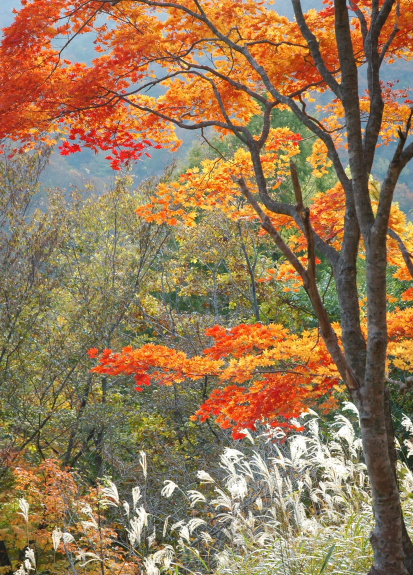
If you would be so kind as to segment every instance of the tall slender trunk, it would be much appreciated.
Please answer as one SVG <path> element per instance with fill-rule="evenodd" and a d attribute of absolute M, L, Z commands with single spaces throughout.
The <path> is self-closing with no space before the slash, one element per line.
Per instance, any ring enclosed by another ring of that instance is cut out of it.
<path fill-rule="evenodd" d="M 395 436 L 391 410 L 390 392 L 386 387 L 384 400 L 386 429 L 388 445 L 388 451 L 391 462 L 394 475 L 397 483 L 397 453 L 395 443 Z M 405 556 L 404 563 L 409 575 L 413 575 L 413 544 L 407 531 L 406 525 L 404 520 L 403 513 L 401 514 L 402 526 L 402 543 Z"/>
<path fill-rule="evenodd" d="M 368 277 L 370 301 L 370 312 L 375 315 L 370 318 L 369 341 L 366 342 L 360 328 L 360 317 L 358 308 L 357 269 L 356 260 L 358 239 L 357 241 L 357 226 L 353 231 L 353 238 L 347 235 L 347 246 L 354 249 L 343 250 L 340 258 L 335 267 L 334 272 L 341 312 L 342 326 L 342 338 L 348 360 L 361 385 L 359 390 L 352 391 L 352 399 L 359 409 L 365 459 L 370 479 L 372 490 L 375 525 L 371 538 L 375 559 L 370 575 L 413 575 L 413 547 L 403 519 L 396 471 L 397 457 L 389 394 L 384 385 L 384 371 L 387 337 L 386 332 L 385 301 L 379 306 L 380 301 L 385 299 L 385 261 L 380 261 L 378 265 L 371 265 L 371 259 L 378 255 L 370 250 L 370 260 Z M 353 206 L 347 205 L 350 212 Z"/>
<path fill-rule="evenodd" d="M 95 457 L 97 478 L 102 478 L 105 473 L 104 446 L 105 442 L 106 426 L 102 420 L 95 439 L 96 456 Z M 107 397 L 107 378 L 105 375 L 102 379 L 102 406 L 105 406 Z"/>
<path fill-rule="evenodd" d="M 374 553 L 374 565 L 371 569 L 370 575 L 409 575 L 405 565 L 405 553 L 403 543 L 402 510 L 397 482 L 394 470 L 394 464 L 391 460 L 388 445 L 392 438 L 388 436 L 385 419 L 384 410 L 375 409 L 374 402 L 364 398 L 361 402 L 360 422 L 365 460 L 371 484 L 375 525 L 370 538 Z"/>
<path fill-rule="evenodd" d="M 375 525 L 370 538 L 374 553 L 374 563 L 369 575 L 409 575 L 405 563 L 406 557 L 403 542 L 403 524 L 401 503 L 395 468 L 396 460 L 394 452 L 394 434 L 391 423 L 391 415 L 386 397 L 385 374 L 387 347 L 386 289 L 386 270 L 387 266 L 386 247 L 387 223 L 384 232 L 378 227 L 372 226 L 370 233 L 365 237 L 367 266 L 366 275 L 368 306 L 368 335 L 365 378 L 359 391 L 360 403 L 360 422 L 365 460 L 371 484 Z"/>

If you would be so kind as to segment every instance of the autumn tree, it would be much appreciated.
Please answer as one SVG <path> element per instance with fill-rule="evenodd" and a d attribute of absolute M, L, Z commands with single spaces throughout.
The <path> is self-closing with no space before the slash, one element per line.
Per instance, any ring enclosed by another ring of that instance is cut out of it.
<path fill-rule="evenodd" d="M 134 214 L 138 195 L 131 191 L 131 180 L 127 177 L 117 178 L 112 189 L 108 189 L 103 197 L 82 198 L 75 192 L 68 200 L 60 190 L 40 193 L 38 180 L 51 152 L 43 146 L 31 152 L 9 158 L 7 153 L 0 157 L 1 220 L 0 245 L 1 275 L 0 308 L 0 478 L 3 489 L 10 468 L 20 457 L 41 460 L 51 456 L 60 458 L 63 465 L 88 467 L 91 482 L 104 473 L 110 459 L 109 448 L 116 436 L 119 454 L 125 444 L 129 449 L 130 435 L 122 444 L 122 430 L 127 422 L 137 417 L 136 403 L 128 407 L 121 397 L 132 398 L 130 393 L 118 393 L 124 383 L 108 384 L 107 378 L 89 374 L 93 363 L 86 354 L 89 347 L 106 340 L 107 345 L 121 346 L 130 341 L 131 332 L 141 332 L 141 342 L 146 326 L 139 314 L 150 286 L 151 266 L 159 251 L 171 234 L 171 229 L 146 223 Z"/>
<path fill-rule="evenodd" d="M 204 131 L 211 126 L 223 134 L 234 133 L 242 146 L 233 156 L 206 168 L 201 175 L 188 174 L 186 184 L 160 189 L 158 197 L 140 215 L 173 225 L 180 219 L 190 226 L 196 225 L 196 210 L 217 206 L 237 219 L 258 216 L 265 231 L 270 235 L 306 290 L 318 319 L 322 342 L 314 343 L 315 334 L 303 334 L 301 339 L 279 326 L 241 326 L 228 332 L 219 326 L 210 332 L 216 343 L 195 365 L 176 351 L 168 354 L 152 346 L 135 352 L 128 347 L 120 357 L 105 352 L 100 370 L 112 373 L 137 373 L 139 383 L 149 383 L 148 371 L 163 382 L 210 373 L 232 382 L 230 394 L 218 390 L 211 398 L 208 413 L 216 413 L 224 425 L 238 425 L 241 421 L 286 419 L 343 381 L 360 412 L 364 451 L 372 488 L 376 523 L 371 539 L 375 554 L 371 574 L 413 574 L 413 549 L 403 522 L 395 470 L 394 438 L 386 383 L 388 331 L 386 281 L 389 222 L 394 190 L 401 172 L 413 156 L 413 143 L 408 143 L 412 114 L 408 92 L 382 80 L 382 69 L 399 59 L 412 60 L 413 16 L 409 0 L 328 1 L 323 9 L 303 13 L 300 0 L 292 0 L 295 17 L 292 21 L 261 3 L 245 0 L 167 2 L 160 0 L 58 0 L 27 0 L 4 35 L 1 51 L 1 134 L 29 147 L 34 138 L 50 141 L 67 137 L 60 146 L 63 154 L 80 151 L 82 145 L 107 150 L 113 166 L 138 157 L 147 146 L 176 144 L 172 127 Z M 281 179 L 288 176 L 288 161 L 296 152 L 299 139 L 291 130 L 271 130 L 271 115 L 275 108 L 289 108 L 316 138 L 312 160 L 315 170 L 331 163 L 339 183 L 331 194 L 343 204 L 340 211 L 328 194 L 317 208 L 319 220 L 328 224 L 320 227 L 302 198 L 299 176 L 292 166 L 291 177 L 296 202 L 285 203 L 278 192 Z M 331 321 L 317 285 L 317 255 L 330 263 L 337 289 L 341 318 L 340 331 Z M 93 33 L 96 56 L 90 65 L 65 59 L 65 49 L 79 34 Z M 369 183 L 378 145 L 393 144 L 392 158 L 375 199 Z M 391 318 L 393 341 L 400 340 L 396 356 L 409 346 L 410 324 L 402 313 Z M 366 328 L 361 314 L 357 278 L 357 259 L 362 250 L 365 258 L 367 297 Z M 413 269 L 410 252 L 394 229 L 389 236 L 401 250 L 407 269 Z M 279 228 L 292 221 L 299 236 L 289 243 Z M 253 115 L 262 118 L 258 136 L 248 127 Z M 409 361 L 401 356 L 398 366 L 409 372 Z M 324 105 L 318 112 L 314 104 L 322 93 Z M 251 391 L 237 385 L 253 379 Z"/>
<path fill-rule="evenodd" d="M 40 191 L 36 181 L 50 154 L 36 151 L 8 158 L 6 154 L 0 157 L 0 166 L 3 207 L 0 253 L 3 262 L 0 325 L 2 349 L 0 400 L 0 481 L 3 489 L 9 489 L 10 468 L 26 460 L 39 462 L 49 457 L 58 457 L 62 465 L 82 469 L 91 484 L 108 472 L 123 484 L 135 473 L 138 450 L 144 448 L 156 465 L 159 483 L 166 469 L 192 469 L 195 460 L 209 464 L 222 443 L 232 442 L 229 432 L 221 430 L 211 421 L 205 426 L 189 419 L 212 389 L 213 379 L 148 390 L 146 394 L 135 394 L 129 377 L 110 378 L 89 372 L 94 363 L 87 355 L 87 349 L 105 342 L 105 346 L 120 348 L 130 343 L 137 347 L 153 340 L 197 355 L 209 344 L 204 332 L 217 321 L 213 301 L 217 300 L 220 317 L 235 324 L 250 318 L 253 309 L 249 296 L 251 281 L 243 252 L 237 243 L 239 226 L 216 210 L 196 228 L 197 234 L 184 226 L 173 228 L 146 222 L 135 213 L 136 204 L 146 204 L 159 181 L 148 181 L 134 192 L 130 175 L 121 175 L 99 198 L 90 186 L 67 195 L 58 190 Z M 271 265 L 271 258 L 261 256 L 256 268 L 257 297 L 274 305 L 281 290 L 268 282 L 260 282 Z M 208 238 L 209 247 L 203 255 L 207 263 L 217 255 L 214 243 L 218 237 L 225 250 L 215 283 L 211 271 L 194 257 L 198 244 Z M 246 245 L 250 259 L 256 260 L 259 246 L 262 252 L 268 248 L 270 238 L 262 236 L 252 245 Z M 242 222 L 243 235 L 253 238 L 257 223 Z"/>

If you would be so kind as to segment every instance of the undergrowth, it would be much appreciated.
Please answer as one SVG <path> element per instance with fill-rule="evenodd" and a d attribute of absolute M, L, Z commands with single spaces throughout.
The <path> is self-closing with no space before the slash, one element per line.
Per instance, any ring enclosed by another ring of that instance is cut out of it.
<path fill-rule="evenodd" d="M 275 437 L 269 432 L 255 438 L 249 437 L 251 444 L 242 443 L 242 449 L 225 449 L 221 457 L 219 477 L 213 477 L 205 470 L 198 472 L 196 489 L 182 489 L 174 482 L 166 480 L 161 496 L 172 501 L 172 515 L 158 517 L 147 512 L 145 498 L 145 485 L 135 486 L 128 501 L 121 499 L 116 486 L 107 477 L 97 489 L 65 503 L 64 519 L 50 533 L 49 539 L 54 561 L 46 561 L 47 548 L 40 566 L 35 546 L 29 543 L 16 574 L 40 573 L 80 575 L 84 573 L 126 575 L 143 571 L 149 575 L 211 573 L 222 575 L 282 575 L 359 574 L 368 572 L 372 559 L 369 537 L 373 521 L 369 488 L 362 452 L 354 405 L 347 403 L 331 424 L 326 424 L 314 413 L 307 415 L 300 422 L 306 430 L 283 438 Z M 407 525 L 412 524 L 413 514 L 413 476 L 405 463 L 399 463 L 399 480 Z M 28 527 L 30 523 L 30 506 L 23 497 L 20 501 L 20 514 Z M 147 482 L 146 459 L 142 452 L 141 465 Z M 405 416 L 406 429 L 413 425 Z"/>

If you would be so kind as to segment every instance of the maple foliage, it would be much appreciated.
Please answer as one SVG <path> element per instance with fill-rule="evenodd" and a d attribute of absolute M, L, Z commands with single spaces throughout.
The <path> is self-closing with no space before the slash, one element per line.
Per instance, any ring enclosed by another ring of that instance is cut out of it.
<path fill-rule="evenodd" d="M 139 349 L 125 348 L 119 354 L 106 349 L 101 356 L 96 348 L 90 355 L 99 358 L 100 365 L 93 371 L 112 375 L 125 374 L 134 375 L 140 391 L 142 384 L 149 385 L 154 382 L 164 385 L 210 376 L 216 378 L 219 385 L 196 414 L 202 422 L 213 415 L 222 427 L 233 428 L 234 438 L 243 437 L 242 429 L 256 429 L 257 422 L 289 428 L 289 419 L 297 417 L 316 403 L 325 410 L 333 409 L 338 404 L 333 392 L 342 390 L 340 376 L 316 330 L 297 335 L 278 325 L 240 325 L 230 330 L 218 325 L 206 331 L 206 335 L 214 338 L 216 345 L 205 350 L 204 355 L 188 358 L 185 354 L 163 346 L 147 345 Z M 199 214 L 218 208 L 229 218 L 257 219 L 257 215 L 246 202 L 241 205 L 235 181 L 241 175 L 253 186 L 253 172 L 251 162 L 243 150 L 239 150 L 228 162 L 221 159 L 203 161 L 201 170 L 191 169 L 181 176 L 180 181 L 161 185 L 150 203 L 138 208 L 137 213 L 149 221 L 178 225 L 178 220 L 186 226 L 193 227 Z M 333 189 L 313 195 L 310 205 L 312 226 L 317 234 L 336 249 L 341 249 L 344 233 L 345 195 L 341 185 L 337 184 Z M 412 308 L 397 309 L 389 317 L 389 371 L 400 369 L 409 372 L 412 366 L 409 358 L 413 350 L 411 325 Z M 303 263 L 307 263 L 307 239 L 291 217 L 268 213 L 276 228 L 284 230 L 288 238 L 288 243 Z M 285 283 L 284 290 L 300 291 L 302 280 L 289 261 L 285 261 L 268 270 L 268 277 L 258 281 L 281 281 Z M 409 251 L 413 251 L 413 227 L 397 204 L 393 204 L 388 227 L 397 233 Z M 396 239 L 388 237 L 388 262 L 393 268 L 394 278 L 411 282 L 411 276 Z M 279 168 L 278 175 L 287 176 L 287 161 L 297 153 L 292 139 L 290 150 L 284 148 L 284 168 Z M 373 206 L 377 209 L 379 184 L 371 179 L 370 190 Z M 402 300 L 408 300 L 413 288 L 409 288 L 402 295 Z M 362 244 L 359 256 L 363 259 L 365 251 Z M 272 164 L 267 177 L 271 177 L 274 169 Z M 234 172 L 234 164 L 239 173 Z"/>
<path fill-rule="evenodd" d="M 38 468 L 29 467 L 22 457 L 13 468 L 14 483 L 13 489 L 8 490 L 2 494 L 2 500 L 3 515 L 8 519 L 9 527 L 3 531 L 3 536 L 10 545 L 10 548 L 23 550 L 28 544 L 28 539 L 34 539 L 35 544 L 44 552 L 52 549 L 50 534 L 51 528 L 63 521 L 72 505 L 79 496 L 79 486 L 74 475 L 66 470 L 61 469 L 58 461 L 54 459 L 46 459 Z M 28 504 L 30 512 L 30 531 L 22 513 L 16 514 L 16 498 L 24 498 Z M 31 532 L 35 527 L 35 533 Z"/>
<path fill-rule="evenodd" d="M 204 10 L 218 34 L 228 34 L 239 50 L 210 38 L 211 31 L 191 0 L 176 5 L 166 2 L 84 2 L 80 0 L 26 0 L 11 26 L 5 29 L 0 50 L 1 84 L 8 87 L 0 97 L 1 122 L 0 137 L 11 137 L 27 147 L 37 138 L 50 143 L 61 141 L 61 154 L 80 152 L 82 146 L 111 152 L 108 156 L 114 168 L 140 157 L 148 147 L 165 145 L 174 147 L 179 144 L 172 125 L 190 125 L 185 118 L 190 117 L 192 125 L 213 125 L 224 133 L 231 131 L 231 126 L 248 122 L 254 114 L 260 113 L 266 90 L 256 69 L 246 61 L 243 49 L 247 48 L 258 66 L 264 66 L 268 80 L 284 94 L 304 95 L 311 103 L 314 94 L 328 90 L 303 41 L 298 24 L 268 8 L 263 2 L 244 0 L 205 3 Z M 383 27 L 380 44 L 384 46 L 396 23 L 398 31 L 384 57 L 390 62 L 397 58 L 411 59 L 413 36 L 413 22 L 408 0 L 399 2 L 398 14 L 392 12 Z M 321 53 L 329 70 L 339 70 L 338 54 L 334 37 L 334 9 L 331 1 L 320 11 L 310 10 L 306 16 L 310 30 L 316 30 Z M 390 83 L 384 86 L 385 103 L 382 133 L 384 144 L 397 137 L 397 129 L 404 125 L 410 111 L 409 91 L 397 89 Z M 344 145 L 341 102 L 335 99 L 325 108 L 321 122 L 332 133 L 336 143 Z M 94 58 L 91 64 L 65 59 L 65 50 L 79 37 L 92 34 L 94 38 L 93 44 Z M 354 16 L 352 23 L 353 41 L 359 67 L 365 62 L 359 18 Z M 366 27 L 370 22 L 371 15 L 368 0 L 350 5 L 355 12 L 362 12 Z M 322 172 L 326 163 L 320 154 L 323 143 L 319 139 L 315 144 L 314 156 Z M 151 95 L 150 87 L 163 86 L 164 93 L 157 97 Z M 154 77 L 153 63 L 161 64 L 164 76 Z M 367 92 L 362 102 L 362 109 L 368 111 L 369 100 Z M 213 67 L 206 65 L 202 59 L 206 53 L 214 63 Z M 166 14 L 161 20 L 153 8 L 157 6 Z"/>
<path fill-rule="evenodd" d="M 105 521 L 105 512 L 113 503 L 104 483 L 100 484 L 96 487 L 87 487 L 81 477 L 72 470 L 62 469 L 58 459 L 46 459 L 39 465 L 28 464 L 23 458 L 13 470 L 14 482 L 12 488 L 3 493 L 1 498 L 3 515 L 8 524 L 6 529 L 1 530 L 3 538 L 10 549 L 21 553 L 27 548 L 35 550 L 36 568 L 47 567 L 52 563 L 58 574 L 66 568 L 65 556 L 73 556 L 84 565 L 88 563 L 88 572 L 92 574 L 101 573 L 99 551 L 109 569 L 115 569 L 122 561 L 125 574 L 136 573 L 136 561 L 128 564 L 131 558 L 126 551 L 116 544 L 119 536 L 114 526 Z M 16 501 L 19 505 L 20 511 L 16 511 Z"/>
<path fill-rule="evenodd" d="M 182 223 L 188 226 L 195 226 L 197 217 L 200 211 L 206 211 L 217 208 L 230 218 L 235 220 L 244 219 L 256 219 L 256 214 L 248 203 L 240 201 L 239 188 L 237 184 L 237 179 L 244 177 L 255 191 L 253 164 L 249 153 L 243 149 L 239 149 L 229 159 L 219 158 L 212 160 L 207 159 L 202 162 L 201 168 L 196 167 L 182 174 L 179 181 L 158 185 L 157 194 L 151 198 L 151 202 L 138 208 L 137 213 L 149 222 L 154 221 L 159 224 L 164 223 L 171 225 Z M 264 173 L 275 189 L 280 185 L 288 173 L 290 159 L 300 153 L 299 143 L 302 139 L 302 135 L 293 133 L 289 128 L 276 128 L 270 130 L 264 152 L 261 157 Z"/>
<path fill-rule="evenodd" d="M 289 422 L 316 405 L 326 412 L 338 407 L 336 393 L 344 390 L 340 376 L 317 330 L 309 330 L 297 335 L 280 325 L 245 324 L 229 329 L 218 325 L 206 330 L 206 335 L 214 339 L 214 345 L 204 350 L 203 355 L 190 357 L 185 353 L 160 345 L 148 344 L 136 349 L 128 346 L 118 353 L 108 349 L 100 353 L 96 347 L 88 351 L 91 358 L 99 358 L 99 365 L 93 368 L 93 372 L 115 376 L 121 374 L 134 376 L 137 384 L 137 390 L 141 391 L 143 385 L 159 384 L 164 385 L 210 377 L 217 383 L 217 387 L 197 412 L 196 417 L 203 421 L 214 416 L 222 427 L 232 429 L 234 438 L 244 437 L 243 429 L 257 430 L 257 423 L 288 429 L 296 429 L 296 424 Z M 389 352 L 388 371 L 401 370 L 409 372 L 413 369 L 413 308 L 397 309 L 389 315 Z"/>
<path fill-rule="evenodd" d="M 187 379 L 200 379 L 206 376 L 216 378 L 219 386 L 196 414 L 203 421 L 212 416 L 217 416 L 218 423 L 227 428 L 232 428 L 236 439 L 243 436 L 242 429 L 256 429 L 257 423 L 290 428 L 296 428 L 289 420 L 297 417 L 333 389 L 341 391 L 340 378 L 323 343 L 317 336 L 316 330 L 296 335 L 280 325 L 245 324 L 229 329 L 216 325 L 205 333 L 214 339 L 214 345 L 204 351 L 203 355 L 189 358 L 185 353 L 150 344 L 134 350 L 130 347 L 124 348 L 120 354 L 107 349 L 99 357 L 99 365 L 92 371 L 111 375 L 130 374 L 135 376 L 139 391 L 143 384 L 149 385 L 152 381 L 165 386 Z M 333 395 L 319 403 L 327 411 L 338 404 Z M 99 356 L 98 350 L 94 349 L 89 352 L 92 357 Z"/>
<path fill-rule="evenodd" d="M 25 2 L 12 25 L 5 32 L 1 48 L 2 71 L 1 84 L 10 86 L 8 94 L 1 104 L 3 123 L 0 138 L 11 137 L 28 150 L 37 139 L 52 145 L 62 140 L 60 148 L 62 156 L 81 151 L 83 145 L 95 151 L 101 150 L 111 152 L 107 157 L 114 169 L 119 169 L 121 165 L 140 158 L 146 149 L 153 147 L 162 147 L 160 142 L 176 146 L 176 138 L 165 125 L 159 126 L 155 119 L 150 120 L 144 135 L 139 137 L 140 123 L 139 115 L 131 114 L 124 103 L 110 94 L 112 89 L 126 88 L 129 84 L 125 79 L 120 81 L 107 57 L 102 57 L 97 66 L 89 67 L 85 64 L 61 58 L 61 50 L 56 49 L 52 43 L 62 39 L 65 44 L 71 42 L 71 35 L 84 34 L 94 30 L 104 35 L 107 25 L 95 25 L 100 11 L 95 6 L 82 2 L 76 2 L 69 6 L 65 1 L 53 2 Z M 129 81 L 136 81 L 140 75 L 135 72 Z M 23 65 L 16 71 L 16 61 L 20 61 Z M 153 127 L 149 133 L 149 123 Z"/>

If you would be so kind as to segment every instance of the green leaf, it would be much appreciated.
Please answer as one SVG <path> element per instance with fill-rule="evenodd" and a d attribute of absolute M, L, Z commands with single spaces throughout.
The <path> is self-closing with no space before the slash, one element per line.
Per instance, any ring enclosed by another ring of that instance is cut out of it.
<path fill-rule="evenodd" d="M 320 575 L 324 572 L 333 553 L 335 548 L 335 544 L 333 544 L 329 550 L 324 561 L 322 566 L 319 572 L 319 575 Z"/>

